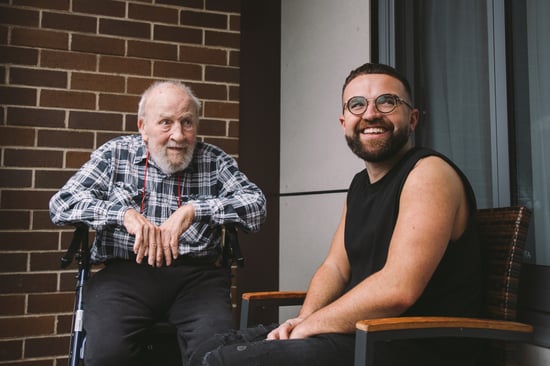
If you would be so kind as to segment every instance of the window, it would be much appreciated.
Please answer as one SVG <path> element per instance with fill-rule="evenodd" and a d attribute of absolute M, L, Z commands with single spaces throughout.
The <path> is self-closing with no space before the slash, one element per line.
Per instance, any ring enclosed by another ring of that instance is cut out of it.
<path fill-rule="evenodd" d="M 550 186 L 550 146 L 545 143 L 550 137 L 550 70 L 542 66 L 550 64 L 550 26 L 543 14 L 550 14 L 550 3 L 544 0 L 461 0 L 381 0 L 373 2 L 373 13 L 377 22 L 373 31 L 376 61 L 392 64 L 407 75 L 412 84 L 416 106 L 421 110 L 421 122 L 415 136 L 416 144 L 432 147 L 453 159 L 469 178 L 475 190 L 479 207 L 494 207 L 521 203 L 534 210 L 526 259 L 542 264 L 550 264 L 550 230 L 545 223 L 550 222 L 550 196 L 546 187 Z"/>

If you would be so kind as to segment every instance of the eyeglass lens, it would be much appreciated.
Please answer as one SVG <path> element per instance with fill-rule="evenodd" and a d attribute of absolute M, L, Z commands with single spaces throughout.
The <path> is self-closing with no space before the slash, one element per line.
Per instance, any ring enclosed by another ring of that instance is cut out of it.
<path fill-rule="evenodd" d="M 384 94 L 377 97 L 374 101 L 376 110 L 381 113 L 389 113 L 393 111 L 397 106 L 398 102 L 398 97 L 394 95 L 390 94 Z M 348 102 L 347 107 L 350 112 L 355 115 L 361 115 L 367 110 L 369 101 L 365 97 L 361 96 L 356 96 L 349 99 Z"/>

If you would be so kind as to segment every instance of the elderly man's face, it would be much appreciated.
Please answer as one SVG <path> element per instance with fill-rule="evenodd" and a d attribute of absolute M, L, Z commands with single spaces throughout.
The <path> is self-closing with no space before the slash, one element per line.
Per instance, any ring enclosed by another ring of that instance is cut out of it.
<path fill-rule="evenodd" d="M 164 173 L 171 174 L 185 169 L 191 161 L 196 141 L 198 117 L 196 108 L 188 94 L 174 85 L 160 85 L 151 91 L 143 108 L 144 116 L 139 118 L 138 123 L 139 130 L 150 152 L 152 160 L 159 166 Z"/>

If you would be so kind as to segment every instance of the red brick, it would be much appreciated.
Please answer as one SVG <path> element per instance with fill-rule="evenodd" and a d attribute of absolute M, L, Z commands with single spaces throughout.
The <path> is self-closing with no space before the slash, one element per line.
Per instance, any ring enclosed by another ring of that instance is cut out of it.
<path fill-rule="evenodd" d="M 201 80 L 202 76 L 202 67 L 198 65 L 181 63 L 173 62 L 166 62 L 158 61 L 154 63 L 153 71 L 153 75 L 156 77 L 169 78 L 180 79 Z"/>
<path fill-rule="evenodd" d="M 204 139 L 205 142 L 213 144 L 219 147 L 229 154 L 232 155 L 237 155 L 238 153 L 238 140 L 236 139 L 220 138 L 212 138 L 208 137 Z"/>
<path fill-rule="evenodd" d="M 37 27 L 39 20 L 39 11 L 28 10 L 12 7 L 0 5 L 0 24 L 7 24 L 24 26 L 33 27 Z"/>
<path fill-rule="evenodd" d="M 228 136 L 231 137 L 238 138 L 239 136 L 239 122 L 237 121 L 230 121 L 229 124 L 228 132 Z"/>
<path fill-rule="evenodd" d="M 240 33 L 236 32 L 207 31 L 205 33 L 205 46 L 217 46 L 236 49 L 239 49 L 240 45 Z"/>
<path fill-rule="evenodd" d="M 127 114 L 126 116 L 125 127 L 124 132 L 126 133 L 130 132 L 131 133 L 138 133 L 137 121 L 138 119 L 136 114 Z"/>
<path fill-rule="evenodd" d="M 229 30 L 234 31 L 240 31 L 241 27 L 240 28 L 241 23 L 241 19 L 240 15 L 230 15 L 230 23 Z"/>
<path fill-rule="evenodd" d="M 154 34 L 153 38 L 154 40 L 175 42 L 180 43 L 199 44 L 200 46 L 203 42 L 203 30 L 176 26 L 154 25 Z"/>
<path fill-rule="evenodd" d="M 202 99 L 206 99 L 227 100 L 228 96 L 227 87 L 226 85 L 218 84 L 211 84 L 202 82 L 202 83 L 193 82 L 191 83 L 186 83 L 193 91 L 198 98 Z"/>
<path fill-rule="evenodd" d="M 25 231 L 20 231 L 16 232 L 0 232 L 0 251 L 25 251 L 48 250 L 57 250 L 59 247 L 59 232 L 47 232 Z"/>
<path fill-rule="evenodd" d="M 30 188 L 32 185 L 32 170 L 14 169 L 8 169 L 0 168 L 0 187 L 5 188 L 18 188 L 25 187 Z"/>
<path fill-rule="evenodd" d="M 32 6 L 41 9 L 69 10 L 69 5 L 70 7 L 69 0 L 48 0 L 46 3 L 42 0 L 13 0 L 13 4 L 16 5 Z"/>
<path fill-rule="evenodd" d="M 62 161 L 63 153 L 59 151 L 41 150 L 33 149 L 35 150 L 25 149 L 6 149 L 4 152 L 4 165 L 7 167 L 55 167 L 60 168 L 62 165 Z"/>
<path fill-rule="evenodd" d="M 37 99 L 37 93 L 36 89 L 26 88 L 10 87 L 0 86 L 0 99 L 4 105 L 8 104 L 17 105 L 36 105 Z"/>
<path fill-rule="evenodd" d="M 63 170 L 36 170 L 35 175 L 35 187 L 40 189 L 41 188 L 50 188 L 59 189 L 70 177 L 75 171 Z"/>
<path fill-rule="evenodd" d="M 45 86 L 61 88 L 65 88 L 67 85 L 67 72 L 46 70 L 12 67 L 10 70 L 10 84 L 16 84 L 34 86 Z"/>
<path fill-rule="evenodd" d="M 22 126 L 45 127 L 64 127 L 65 119 L 65 110 L 58 110 L 39 108 L 24 108 L 10 107 L 7 111 L 7 125 Z"/>
<path fill-rule="evenodd" d="M 166 43 L 154 42 L 136 41 L 128 40 L 128 56 L 166 60 L 177 60 L 178 49 L 177 45 L 169 44 Z"/>
<path fill-rule="evenodd" d="M 3 253 L 0 257 L 0 273 L 17 272 L 25 272 L 27 269 L 27 262 L 28 258 L 26 253 Z"/>
<path fill-rule="evenodd" d="M 44 209 L 48 207 L 49 201 L 52 194 L 50 191 L 30 190 L 25 190 L 21 189 L 19 190 L 4 190 L 1 203 L 2 209 Z"/>
<path fill-rule="evenodd" d="M 65 253 L 65 251 L 61 252 L 49 252 L 31 253 L 30 266 L 31 264 L 30 270 L 31 272 L 44 271 L 55 271 L 61 269 L 61 259 Z"/>
<path fill-rule="evenodd" d="M 13 315 L 20 315 L 24 314 L 25 310 L 25 295 L 2 295 L 0 298 L 0 313 L 2 316 Z"/>
<path fill-rule="evenodd" d="M 0 230 L 26 230 L 30 229 L 30 214 L 28 211 L 0 210 Z M 0 251 L 3 247 L 2 243 L 0 242 Z"/>
<path fill-rule="evenodd" d="M 78 12 L 88 14 L 93 14 L 124 18 L 125 14 L 125 2 L 112 1 L 106 0 L 96 0 L 92 1 L 86 0 L 73 0 L 73 4 L 72 8 L 74 12 Z"/>
<path fill-rule="evenodd" d="M 73 34 L 71 44 L 71 50 L 83 52 L 111 55 L 123 55 L 125 51 L 125 41 L 118 38 L 110 37 L 93 36 L 78 34 Z"/>
<path fill-rule="evenodd" d="M 66 154 L 66 160 L 65 164 L 67 168 L 77 169 L 79 168 L 86 162 L 90 159 L 90 152 L 72 151 L 68 151 Z"/>
<path fill-rule="evenodd" d="M 230 52 L 229 50 L 229 61 L 228 65 L 234 67 L 240 67 L 240 52 L 235 50 L 231 50 Z"/>
<path fill-rule="evenodd" d="M 193 63 L 210 64 L 219 65 L 226 65 L 227 59 L 227 54 L 225 50 L 211 48 L 207 48 L 198 46 L 180 46 L 180 61 L 188 62 Z"/>
<path fill-rule="evenodd" d="M 0 46 L 0 63 L 9 63 L 21 65 L 37 65 L 38 61 L 38 50 L 34 49 L 1 45 Z"/>
<path fill-rule="evenodd" d="M 0 341 L 0 361 L 16 360 L 21 358 L 23 353 L 23 340 L 7 340 L 5 341 Z M 7 365 L 4 362 L 3 365 Z"/>
<path fill-rule="evenodd" d="M 151 28 L 149 24 L 141 22 L 101 18 L 99 24 L 99 33 L 102 34 L 126 37 L 150 39 L 151 35 Z"/>
<path fill-rule="evenodd" d="M 99 146 L 116 137 L 124 135 L 127 135 L 128 133 L 123 134 L 121 133 L 98 133 L 97 136 L 97 145 Z"/>
<path fill-rule="evenodd" d="M 227 122 L 220 120 L 214 120 L 204 119 L 200 121 L 198 132 L 202 136 L 206 135 L 215 136 L 222 136 L 226 135 Z"/>
<path fill-rule="evenodd" d="M 177 24 L 178 20 L 178 13 L 177 9 L 147 5 L 129 3 L 129 7 L 128 12 L 130 19 L 135 19 L 144 20 L 152 22 L 165 23 Z"/>
<path fill-rule="evenodd" d="M 223 12 L 228 12 L 239 13 L 241 8 L 241 1 L 239 0 L 228 1 L 226 0 L 209 0 L 207 1 L 206 2 L 206 6 L 207 10 L 213 10 Z"/>
<path fill-rule="evenodd" d="M 132 94 L 141 95 L 146 89 L 148 87 L 156 80 L 152 78 L 144 78 L 128 77 L 127 80 L 127 92 Z"/>
<path fill-rule="evenodd" d="M 64 52 L 43 50 L 41 53 L 41 61 L 40 66 L 45 67 L 72 70 L 87 70 L 91 71 L 96 69 L 97 59 L 96 55 L 73 52 Z"/>
<path fill-rule="evenodd" d="M 69 128 L 74 129 L 84 129 L 97 131 L 99 130 L 122 131 L 123 125 L 123 115 L 118 113 L 90 112 L 71 111 L 69 115 Z"/>
<path fill-rule="evenodd" d="M 59 334 L 68 334 L 72 332 L 73 326 L 73 318 L 72 314 L 68 315 L 58 315 L 58 320 L 56 329 L 56 333 Z M 74 298 L 74 290 L 72 293 Z"/>
<path fill-rule="evenodd" d="M 203 2 L 205 1 L 203 0 L 156 0 L 156 3 L 159 4 L 176 5 L 174 6 L 189 8 L 195 8 L 202 9 L 204 6 Z"/>
<path fill-rule="evenodd" d="M 82 90 L 98 91 L 121 92 L 125 92 L 125 82 L 124 77 L 116 75 L 100 74 L 89 73 L 73 72 L 71 75 L 71 89 Z"/>
<path fill-rule="evenodd" d="M 99 71 L 107 73 L 140 75 L 151 76 L 151 61 L 147 60 L 131 59 L 119 57 L 105 56 L 100 57 Z"/>
<path fill-rule="evenodd" d="M 0 274 L 0 293 L 6 294 L 48 292 L 52 292 L 56 290 L 57 276 L 55 273 L 42 273 L 38 274 L 18 274 L 14 275 L 4 274 Z M 2 324 L 2 320 L 6 320 L 1 318 L 0 319 L 0 338 L 2 333 L 2 329 L 6 329 Z"/>
<path fill-rule="evenodd" d="M 57 337 L 36 338 L 26 339 L 25 350 L 24 356 L 28 358 L 41 357 L 48 357 L 59 356 L 67 354 L 69 345 L 70 345 L 70 340 L 69 336 L 61 336 L 63 337 L 55 336 Z"/>
<path fill-rule="evenodd" d="M 239 103 L 212 102 L 206 101 L 203 109 L 204 111 L 204 116 L 208 118 L 226 118 L 239 119 Z"/>
<path fill-rule="evenodd" d="M 60 230 L 60 227 L 52 223 L 49 215 L 49 211 L 46 209 L 42 210 L 32 210 L 32 230 Z"/>
<path fill-rule="evenodd" d="M 42 21 L 41 23 L 43 28 L 48 28 L 72 31 L 95 33 L 97 28 L 97 18 L 93 17 L 73 14 L 65 14 L 48 12 L 44 11 L 42 17 Z"/>
<path fill-rule="evenodd" d="M 77 148 L 88 149 L 93 148 L 94 142 L 94 136 L 92 132 L 85 132 L 61 130 L 40 130 L 38 133 L 38 141 L 37 146 L 43 147 Z"/>
<path fill-rule="evenodd" d="M 0 24 L 0 44 L 8 44 L 8 28 L 6 25 L 2 24 Z"/>
<path fill-rule="evenodd" d="M 108 111 L 129 112 L 133 112 L 137 111 L 139 98 L 140 97 L 123 94 L 105 94 L 103 93 L 99 95 L 99 100 L 98 104 L 100 110 Z"/>
<path fill-rule="evenodd" d="M 205 77 L 206 81 L 210 81 L 230 83 L 238 84 L 240 80 L 240 69 L 231 67 L 206 66 L 205 71 Z"/>
<path fill-rule="evenodd" d="M 35 134 L 35 130 L 30 128 L 18 127 L 0 127 L 0 146 L 6 147 L 7 146 L 34 146 Z"/>
<path fill-rule="evenodd" d="M 237 84 L 237 86 L 233 85 L 230 85 L 229 88 L 229 100 L 232 101 L 239 102 L 240 100 L 240 88 Z"/>
<path fill-rule="evenodd" d="M 0 337 L 4 338 L 9 337 L 44 335 L 53 334 L 55 317 L 51 316 L 41 316 L 39 317 L 25 317 L 27 318 L 20 317 L 0 318 Z"/>
<path fill-rule="evenodd" d="M 194 11 L 182 10 L 180 14 L 180 24 L 186 26 L 200 27 L 207 28 L 223 29 L 227 29 L 228 25 L 228 19 L 227 15 L 216 13 L 207 13 L 199 11 Z"/>
<path fill-rule="evenodd" d="M 68 33 L 54 31 L 30 29 L 14 28 L 12 31 L 11 43 L 15 45 L 56 49 L 64 50 L 68 49 L 69 40 Z"/>
<path fill-rule="evenodd" d="M 63 293 L 39 294 L 30 294 L 28 297 L 28 303 L 27 308 L 28 313 L 33 314 L 60 313 L 65 313 L 72 312 L 74 308 L 75 296 L 74 292 L 67 292 Z"/>
<path fill-rule="evenodd" d="M 81 92 L 58 90 L 51 90 L 45 89 L 41 91 L 40 100 L 40 106 L 49 107 L 66 108 L 89 109 L 95 109 L 96 105 L 96 98 L 93 93 Z"/>

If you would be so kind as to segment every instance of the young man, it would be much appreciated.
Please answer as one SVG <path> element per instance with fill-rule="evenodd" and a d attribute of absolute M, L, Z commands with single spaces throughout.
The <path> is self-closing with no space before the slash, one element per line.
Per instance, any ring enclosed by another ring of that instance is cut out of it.
<path fill-rule="evenodd" d="M 51 220 L 57 224 L 84 223 L 97 231 L 91 254 L 92 263 L 105 263 L 105 268 L 94 274 L 85 287 L 84 327 L 87 335 L 84 364 L 105 366 L 140 365 L 143 335 L 154 322 L 165 317 L 177 327 L 178 338 L 184 362 L 199 344 L 216 333 L 231 329 L 233 324 L 229 293 L 230 279 L 229 269 L 220 265 L 221 224 L 235 224 L 248 231 L 257 231 L 266 218 L 265 196 L 238 168 L 234 159 L 217 147 L 197 141 L 200 102 L 185 84 L 173 81 L 154 82 L 143 94 L 138 106 L 138 126 L 140 134 L 115 138 L 92 153 L 91 158 L 50 201 Z"/>
<path fill-rule="evenodd" d="M 476 206 L 474 194 L 467 179 L 457 167 L 445 157 L 429 149 L 413 147 L 411 136 L 419 121 L 419 111 L 413 107 L 409 82 L 390 66 L 368 63 L 352 71 L 345 82 L 342 95 L 343 108 L 340 120 L 346 141 L 353 152 L 365 162 L 365 169 L 356 175 L 350 185 L 343 214 L 326 258 L 312 278 L 305 301 L 297 318 L 290 319 L 273 329 L 261 327 L 215 339 L 202 346 L 192 364 L 208 366 L 221 365 L 293 366 L 304 365 L 353 365 L 355 323 L 361 319 L 406 315 L 440 315 L 471 316 L 478 315 L 481 306 L 480 271 L 480 252 L 473 217 Z M 375 355 L 377 365 L 470 365 L 475 356 L 476 345 L 454 345 L 452 341 L 402 341 L 380 345 Z"/>

